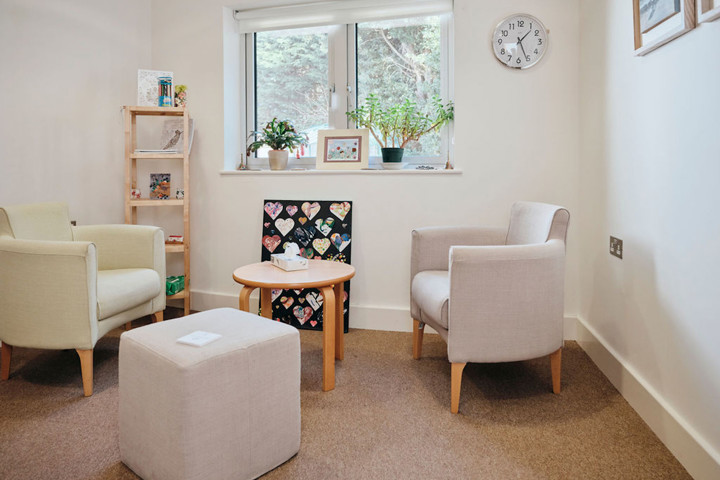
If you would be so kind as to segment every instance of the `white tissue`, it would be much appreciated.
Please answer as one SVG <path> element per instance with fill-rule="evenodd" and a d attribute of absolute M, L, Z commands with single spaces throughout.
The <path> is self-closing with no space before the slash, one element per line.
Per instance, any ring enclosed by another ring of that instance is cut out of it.
<path fill-rule="evenodd" d="M 300 254 L 300 250 L 298 245 L 292 242 L 287 244 L 284 253 L 285 257 L 289 259 L 292 259 L 296 257 Z"/>

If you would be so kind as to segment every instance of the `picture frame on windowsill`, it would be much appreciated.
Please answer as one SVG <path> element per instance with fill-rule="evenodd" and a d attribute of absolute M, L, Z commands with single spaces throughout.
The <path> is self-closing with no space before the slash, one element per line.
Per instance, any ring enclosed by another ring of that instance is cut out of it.
<path fill-rule="evenodd" d="M 677 38 L 695 28 L 696 22 L 695 0 L 633 0 L 634 32 L 634 47 L 636 56 L 643 56 Z"/>
<path fill-rule="evenodd" d="M 369 129 L 331 129 L 331 130 L 318 130 L 316 169 L 321 170 L 356 170 L 368 168 Z"/>
<path fill-rule="evenodd" d="M 714 21 L 720 19 L 720 0 L 697 0 L 697 11 L 698 23 L 705 23 Z"/>

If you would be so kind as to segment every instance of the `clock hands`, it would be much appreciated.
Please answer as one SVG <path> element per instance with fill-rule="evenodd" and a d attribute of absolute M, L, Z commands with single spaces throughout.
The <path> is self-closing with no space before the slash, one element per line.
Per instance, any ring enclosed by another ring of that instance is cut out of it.
<path fill-rule="evenodd" d="M 519 42 L 523 42 L 521 41 L 524 40 L 531 31 L 531 29 L 521 38 L 523 39 L 518 38 Z"/>
<path fill-rule="evenodd" d="M 525 52 L 524 47 L 522 43 L 522 41 L 518 36 L 518 43 L 519 43 L 523 53 L 523 55 L 526 59 L 527 58 L 527 54 Z"/>

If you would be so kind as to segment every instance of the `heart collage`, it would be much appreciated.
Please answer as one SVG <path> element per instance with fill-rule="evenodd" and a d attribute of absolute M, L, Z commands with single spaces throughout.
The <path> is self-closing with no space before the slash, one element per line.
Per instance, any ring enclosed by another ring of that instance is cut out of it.
<path fill-rule="evenodd" d="M 272 253 L 282 253 L 288 243 L 296 243 L 300 249 L 300 256 L 310 259 L 319 259 L 351 263 L 351 247 L 352 201 L 315 201 L 265 200 L 263 208 L 262 250 L 261 261 L 269 261 Z M 273 290 L 272 296 L 273 318 L 303 329 L 322 330 L 323 298 L 319 290 L 312 288 L 301 290 Z M 349 302 L 350 282 L 346 282 L 344 301 L 344 331 L 348 331 L 349 317 L 348 310 Z"/>

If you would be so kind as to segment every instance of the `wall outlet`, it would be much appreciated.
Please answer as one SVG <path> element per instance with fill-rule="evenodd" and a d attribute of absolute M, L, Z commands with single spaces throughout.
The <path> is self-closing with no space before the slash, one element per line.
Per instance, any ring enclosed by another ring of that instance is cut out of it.
<path fill-rule="evenodd" d="M 610 254 L 615 256 L 621 259 L 623 258 L 623 242 L 621 239 L 611 236 L 610 237 L 610 251 L 609 249 Z"/>

